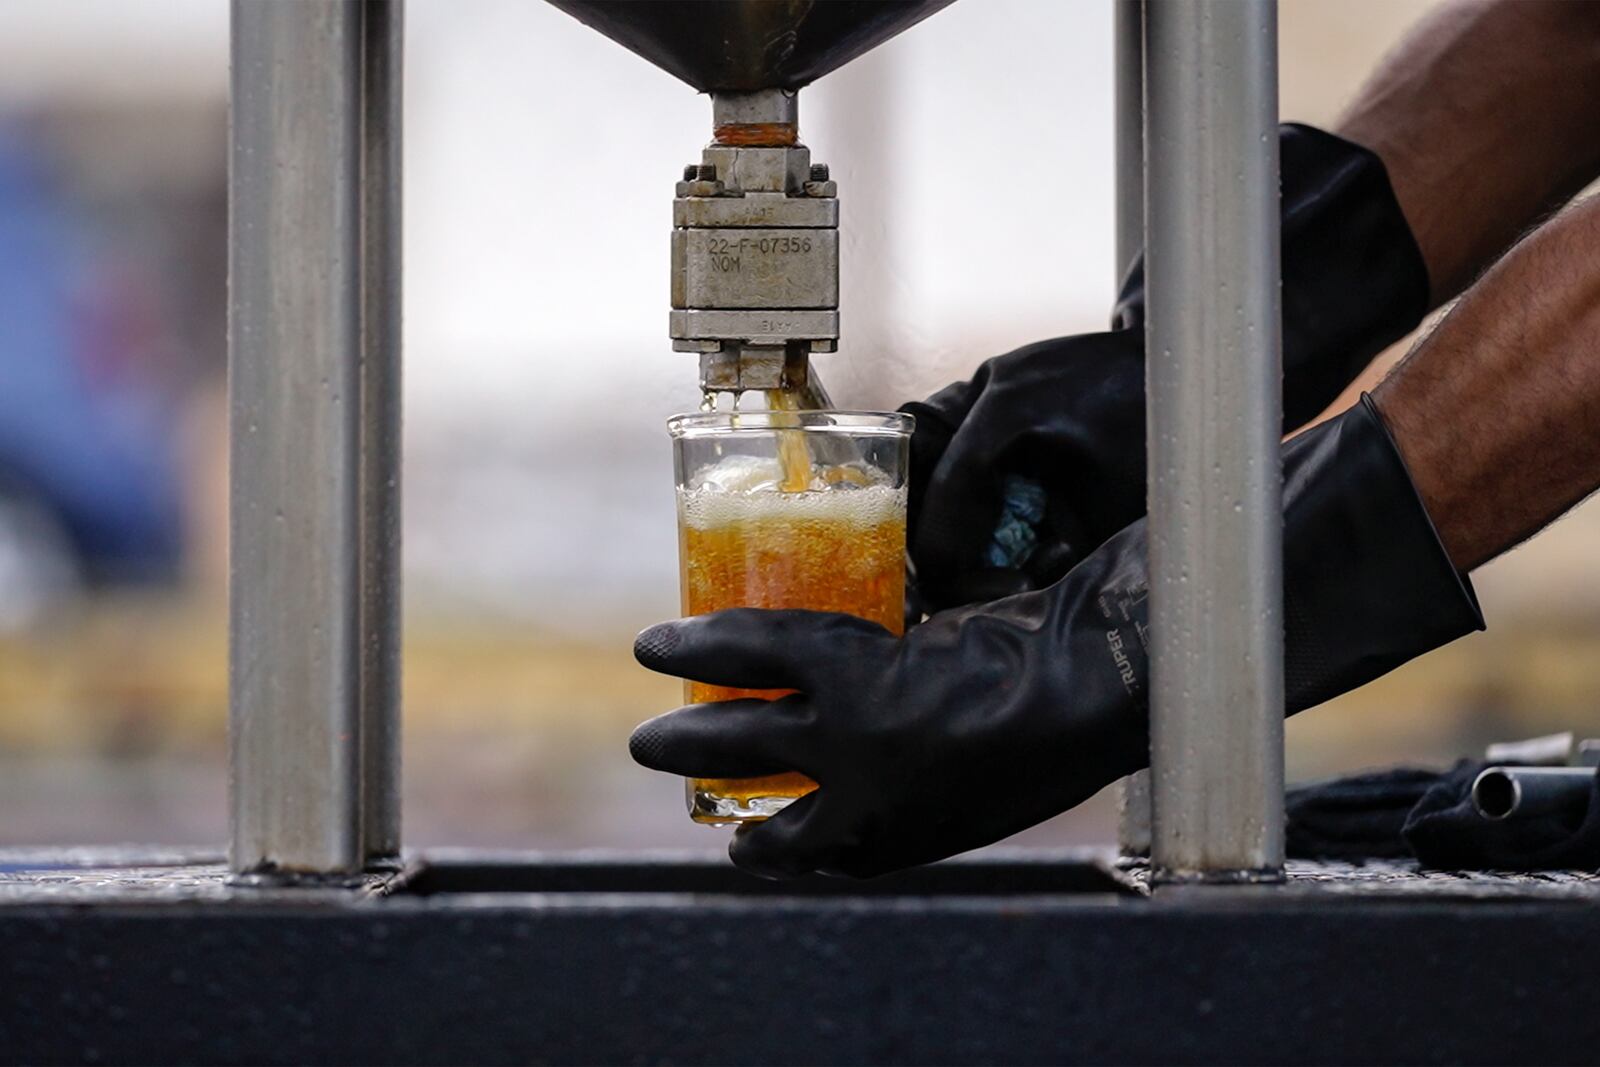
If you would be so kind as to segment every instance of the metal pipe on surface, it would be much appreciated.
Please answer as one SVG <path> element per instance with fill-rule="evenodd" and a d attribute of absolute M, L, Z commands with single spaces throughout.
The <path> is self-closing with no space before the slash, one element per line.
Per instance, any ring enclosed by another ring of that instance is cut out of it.
<path fill-rule="evenodd" d="M 1249 881 L 1281 878 L 1283 858 L 1283 658 L 1280 429 L 1281 423 L 1281 352 L 1275 4 L 1268 0 L 1149 0 L 1145 12 L 1147 371 L 1151 646 L 1152 866 L 1167 881 Z"/>
<path fill-rule="evenodd" d="M 1564 811 L 1581 815 L 1588 807 L 1598 771 L 1592 767 L 1495 766 L 1486 768 L 1475 779 L 1471 788 L 1471 799 L 1477 813 L 1484 818 L 1495 821 L 1528 818 Z"/>
<path fill-rule="evenodd" d="M 236 872 L 348 875 L 398 848 L 396 760 L 398 668 L 399 144 L 400 9 L 381 0 L 268 3 L 235 0 L 232 9 L 230 208 L 230 343 L 231 471 L 230 657 L 231 865 Z"/>
<path fill-rule="evenodd" d="M 1144 125 L 1143 0 L 1112 0 L 1114 44 L 1115 273 L 1114 286 L 1120 289 L 1135 258 L 1144 250 Z M 1151 802 L 1148 771 L 1139 771 L 1118 783 L 1118 840 L 1122 855 L 1146 855 L 1150 847 Z"/>

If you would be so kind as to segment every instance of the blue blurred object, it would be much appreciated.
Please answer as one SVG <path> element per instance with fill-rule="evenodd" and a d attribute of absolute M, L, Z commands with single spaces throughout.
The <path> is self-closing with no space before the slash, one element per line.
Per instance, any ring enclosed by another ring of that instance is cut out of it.
<path fill-rule="evenodd" d="M 1038 527 L 1044 520 L 1047 500 L 1044 486 L 1033 479 L 1012 473 L 1002 479 L 1002 509 L 984 559 L 985 566 L 1020 570 L 1032 556 L 1038 542 Z"/>
<path fill-rule="evenodd" d="M 85 233 L 21 132 L 0 125 L 0 496 L 21 494 L 55 514 L 72 545 L 82 572 L 94 582 L 157 581 L 175 576 L 180 558 L 182 525 L 170 404 L 136 362 L 123 374 L 94 373 L 95 346 L 119 341 L 91 330 L 92 309 L 84 307 Z"/>

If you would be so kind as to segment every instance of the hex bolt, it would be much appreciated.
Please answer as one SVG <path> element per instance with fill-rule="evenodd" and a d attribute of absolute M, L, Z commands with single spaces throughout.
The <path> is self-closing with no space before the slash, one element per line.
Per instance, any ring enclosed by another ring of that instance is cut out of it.
<path fill-rule="evenodd" d="M 829 181 L 830 174 L 828 165 L 823 163 L 815 163 L 810 165 L 810 181 Z"/>
<path fill-rule="evenodd" d="M 689 181 L 696 180 L 700 165 L 691 163 L 687 165 L 683 168 L 683 181 Z"/>
<path fill-rule="evenodd" d="M 695 180 L 706 181 L 713 181 L 717 180 L 717 167 L 713 164 L 699 164 L 694 167 L 695 172 L 692 176 Z M 686 178 L 691 176 L 686 173 Z"/>

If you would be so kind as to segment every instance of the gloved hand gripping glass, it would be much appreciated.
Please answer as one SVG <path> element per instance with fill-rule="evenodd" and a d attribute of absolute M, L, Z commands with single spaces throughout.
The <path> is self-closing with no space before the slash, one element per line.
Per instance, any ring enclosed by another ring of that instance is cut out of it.
<path fill-rule="evenodd" d="M 747 777 L 799 769 L 821 785 L 765 822 L 740 827 L 729 850 L 735 862 L 753 873 L 780 877 L 814 870 L 863 877 L 934 860 L 996 841 L 1075 805 L 1148 759 L 1145 525 L 1141 519 L 1111 538 L 1055 584 L 988 604 L 942 611 L 898 640 L 880 625 L 837 613 L 736 609 L 658 625 L 639 635 L 635 656 L 650 669 L 727 687 L 794 689 L 777 701 L 743 700 L 690 706 L 646 722 L 632 735 L 631 752 L 646 767 L 694 777 Z M 1308 707 L 1482 625 L 1470 588 L 1450 563 L 1376 409 L 1368 401 L 1293 440 L 1285 449 L 1286 692 L 1289 712 Z"/>
<path fill-rule="evenodd" d="M 911 554 L 934 606 L 1028 590 L 990 604 L 939 613 L 900 641 L 877 625 L 834 613 L 730 611 L 655 627 L 640 636 L 635 653 L 647 667 L 713 684 L 797 691 L 779 700 L 696 705 L 651 721 L 634 733 L 633 753 L 644 765 L 691 776 L 734 778 L 800 769 L 822 786 L 765 823 L 742 828 L 730 849 L 737 863 L 757 873 L 781 875 L 817 870 L 864 876 L 948 856 L 1004 837 L 1074 805 L 1147 760 L 1145 655 L 1144 432 L 1142 296 L 1137 273 L 1126 287 L 1118 331 L 1032 346 L 986 364 L 974 379 L 913 406 Z M 1287 686 L 1291 710 L 1306 707 L 1482 624 L 1469 590 L 1448 560 L 1376 411 L 1366 404 L 1291 443 L 1286 450 Z M 1407 331 L 1427 308 L 1427 275 L 1376 157 L 1329 135 L 1292 126 L 1284 131 L 1287 412 L 1292 423 L 1313 415 L 1385 344 Z M 1372 588 L 1414 595 L 1364 596 Z M 1297 267 L 1296 251 L 1315 254 Z"/>

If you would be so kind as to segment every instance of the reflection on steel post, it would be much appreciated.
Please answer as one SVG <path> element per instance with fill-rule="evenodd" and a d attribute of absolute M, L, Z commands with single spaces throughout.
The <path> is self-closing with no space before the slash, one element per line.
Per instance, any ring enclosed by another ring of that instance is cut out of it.
<path fill-rule="evenodd" d="M 1276 10 L 1271 0 L 1149 0 L 1145 17 L 1150 558 L 1151 565 L 1153 866 L 1167 880 L 1238 881 L 1281 878 L 1283 855 L 1283 737 L 1280 412 L 1281 404 L 1276 57 Z"/>
<path fill-rule="evenodd" d="M 1143 68 L 1143 0 L 1112 0 L 1114 27 L 1114 79 L 1116 198 L 1115 284 L 1120 288 L 1135 257 L 1144 247 Z M 1147 855 L 1150 845 L 1150 800 L 1148 771 L 1139 771 L 1118 783 L 1119 844 L 1122 855 Z"/>
<path fill-rule="evenodd" d="M 234 2 L 232 12 L 230 208 L 231 601 L 230 618 L 231 865 L 237 872 L 353 873 L 398 849 L 397 771 L 399 339 L 399 145 L 400 7 L 380 1 Z"/>

